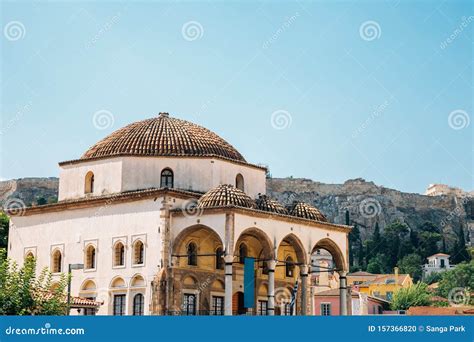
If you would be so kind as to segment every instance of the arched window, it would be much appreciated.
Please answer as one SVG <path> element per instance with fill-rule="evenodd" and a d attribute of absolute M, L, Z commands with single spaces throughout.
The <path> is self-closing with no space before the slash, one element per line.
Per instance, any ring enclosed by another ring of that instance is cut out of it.
<path fill-rule="evenodd" d="M 192 242 L 188 244 L 187 249 L 187 253 L 188 265 L 197 266 L 197 247 L 195 243 Z"/>
<path fill-rule="evenodd" d="M 93 172 L 89 171 L 86 175 L 85 180 L 85 193 L 88 194 L 92 194 L 94 191 L 94 176 Z"/>
<path fill-rule="evenodd" d="M 245 260 L 245 259 L 248 255 L 248 250 L 247 246 L 243 243 L 239 245 L 239 262 L 243 264 Z"/>
<path fill-rule="evenodd" d="M 52 273 L 58 273 L 62 271 L 62 255 L 60 251 L 59 250 L 55 250 L 53 253 L 52 262 Z"/>
<path fill-rule="evenodd" d="M 144 315 L 144 296 L 141 294 L 136 294 L 133 299 L 133 315 L 141 316 Z"/>
<path fill-rule="evenodd" d="M 25 256 L 25 261 L 33 260 L 34 259 L 34 255 L 30 250 Z"/>
<path fill-rule="evenodd" d="M 223 251 L 224 250 L 220 247 L 216 249 L 216 253 L 215 268 L 220 270 L 224 269 Z"/>
<path fill-rule="evenodd" d="M 243 176 L 239 173 L 236 177 L 235 185 L 237 189 L 241 189 L 240 190 L 244 191 L 244 180 Z"/>
<path fill-rule="evenodd" d="M 288 256 L 285 261 L 285 273 L 286 277 L 293 277 L 294 273 L 294 262 L 292 257 L 290 256 Z"/>
<path fill-rule="evenodd" d="M 174 186 L 174 177 L 173 172 L 171 169 L 167 168 L 161 171 L 161 180 L 160 187 L 163 188 L 173 188 Z"/>
<path fill-rule="evenodd" d="M 123 244 L 124 243 L 119 242 L 115 245 L 114 252 L 114 266 L 124 266 L 125 264 L 125 248 Z"/>
<path fill-rule="evenodd" d="M 85 267 L 87 269 L 95 269 L 96 267 L 96 250 L 94 246 L 90 245 L 89 245 L 86 250 Z"/>
<path fill-rule="evenodd" d="M 135 242 L 133 250 L 133 264 L 138 265 L 144 264 L 144 245 L 142 241 L 139 240 Z"/>

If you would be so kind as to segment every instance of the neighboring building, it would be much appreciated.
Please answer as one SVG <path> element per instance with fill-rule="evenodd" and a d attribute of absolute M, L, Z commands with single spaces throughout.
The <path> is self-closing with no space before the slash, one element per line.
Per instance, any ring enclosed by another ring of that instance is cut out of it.
<path fill-rule="evenodd" d="M 453 195 L 451 196 L 461 196 L 465 194 L 465 192 L 461 189 L 455 187 L 451 187 L 447 185 L 443 184 L 430 184 L 427 189 L 425 193 L 425 195 L 430 196 Z"/>
<path fill-rule="evenodd" d="M 322 249 L 316 251 L 311 257 L 312 262 L 311 277 L 312 294 L 318 293 L 324 291 L 331 289 L 336 289 L 339 285 L 339 278 L 338 274 L 334 270 L 335 265 L 331 255 L 328 251 Z"/>
<path fill-rule="evenodd" d="M 413 285 L 413 281 L 409 274 L 398 274 L 398 268 L 395 268 L 395 274 L 386 274 L 378 275 L 374 278 L 353 286 L 352 288 L 356 291 L 375 297 L 391 301 L 395 292 L 402 288 L 406 288 Z"/>
<path fill-rule="evenodd" d="M 431 256 L 427 257 L 428 263 L 424 265 L 423 266 L 423 276 L 424 278 L 428 276 L 433 273 L 437 273 L 445 271 L 453 268 L 456 267 L 452 265 L 451 266 L 449 261 L 450 255 L 442 253 L 438 253 Z"/>
<path fill-rule="evenodd" d="M 363 293 L 352 291 L 350 296 L 351 298 L 349 310 L 352 316 L 359 315 L 363 315 L 382 314 L 384 310 L 389 309 L 389 302 L 383 299 L 374 297 Z M 328 316 L 331 315 L 340 315 L 340 301 L 339 292 L 336 288 L 318 293 L 313 296 L 313 307 L 314 315 Z"/>
<path fill-rule="evenodd" d="M 306 203 L 296 202 L 287 208 L 266 195 L 266 168 L 248 163 L 238 151 L 215 133 L 189 122 L 169 117 L 168 113 L 160 113 L 158 117 L 134 123 L 116 131 L 87 150 L 81 158 L 60 163 L 59 202 L 35 207 L 5 209 L 11 217 L 8 254 L 21 265 L 25 257 L 34 256 L 39 269 L 49 266 L 56 279 L 68 269 L 68 264 L 84 263 L 84 270 L 72 270 L 72 295 L 105 303 L 97 309 L 100 315 L 156 315 L 288 314 L 291 291 L 299 281 L 296 308 L 298 314 L 309 314 L 311 255 L 322 249 L 331 253 L 334 267 L 345 276 L 348 269 L 348 237 L 351 227 L 330 223 L 318 209 Z M 247 310 L 244 306 L 243 263 L 246 257 L 255 258 L 254 308 Z M 340 294 L 345 297 L 347 291 L 341 280 Z"/>
<path fill-rule="evenodd" d="M 367 281 L 374 280 L 378 275 L 363 271 L 356 271 L 358 272 L 349 273 L 347 276 L 347 282 L 348 286 L 352 286 L 361 284 Z"/>

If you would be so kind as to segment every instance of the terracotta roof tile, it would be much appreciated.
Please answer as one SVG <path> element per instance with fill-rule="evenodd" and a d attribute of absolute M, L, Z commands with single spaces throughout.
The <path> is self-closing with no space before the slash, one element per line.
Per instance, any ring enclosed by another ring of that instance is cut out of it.
<path fill-rule="evenodd" d="M 287 210 L 282 204 L 275 200 L 270 198 L 265 195 L 259 195 L 259 196 L 256 200 L 255 199 L 256 209 L 264 211 L 277 213 L 289 215 Z"/>
<path fill-rule="evenodd" d="M 303 202 L 296 202 L 296 201 L 288 208 L 289 214 L 295 216 L 305 218 L 307 219 L 320 221 L 324 222 L 328 222 L 327 218 L 316 208 L 315 207 Z"/>
<path fill-rule="evenodd" d="M 205 128 L 184 120 L 169 117 L 168 113 L 162 113 L 157 117 L 133 123 L 122 128 L 116 131 L 97 143 L 84 153 L 80 160 L 92 159 L 100 157 L 122 155 L 145 156 L 196 156 L 221 157 L 241 162 L 246 162 L 243 156 L 232 146 L 226 141 L 216 134 Z"/>
<path fill-rule="evenodd" d="M 229 184 L 223 184 L 209 191 L 202 196 L 198 201 L 198 206 L 202 208 L 217 207 L 231 206 L 235 206 L 247 208 L 253 208 L 255 205 L 253 200 L 247 195 L 242 191 Z"/>

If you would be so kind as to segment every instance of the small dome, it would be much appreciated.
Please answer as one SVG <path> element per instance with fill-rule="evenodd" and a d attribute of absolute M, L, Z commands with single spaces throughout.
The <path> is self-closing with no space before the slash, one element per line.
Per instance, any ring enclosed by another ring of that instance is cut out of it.
<path fill-rule="evenodd" d="M 254 203 L 252 199 L 242 191 L 229 184 L 223 184 L 209 191 L 202 196 L 198 201 L 198 207 L 203 208 L 209 207 L 232 206 L 236 206 L 250 208 L 254 207 Z"/>
<path fill-rule="evenodd" d="M 315 207 L 311 205 L 304 202 L 293 202 L 293 204 L 289 207 L 288 212 L 289 210 L 290 215 L 317 221 L 328 222 L 326 217 Z"/>
<path fill-rule="evenodd" d="M 282 204 L 275 200 L 270 198 L 265 195 L 259 195 L 259 196 L 255 201 L 256 205 L 256 209 L 260 210 L 265 211 L 288 215 L 288 211 L 287 210 Z"/>
<path fill-rule="evenodd" d="M 81 159 L 84 160 L 101 157 L 120 156 L 124 155 L 131 156 L 169 156 L 216 157 L 220 157 L 241 162 L 246 162 L 242 155 L 232 146 L 226 141 L 208 129 L 187 121 L 169 117 L 168 113 L 161 113 L 158 117 L 136 122 L 122 128 L 116 131 L 97 143 L 84 153 Z"/>

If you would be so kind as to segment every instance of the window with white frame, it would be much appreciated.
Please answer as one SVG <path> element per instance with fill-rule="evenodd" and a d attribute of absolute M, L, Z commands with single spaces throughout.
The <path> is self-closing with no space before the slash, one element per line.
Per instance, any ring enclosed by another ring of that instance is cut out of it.
<path fill-rule="evenodd" d="M 331 314 L 331 303 L 321 303 L 321 315 L 324 316 L 330 316 Z"/>
<path fill-rule="evenodd" d="M 133 252 L 133 264 L 136 265 L 143 265 L 144 263 L 144 245 L 142 241 L 140 240 L 139 240 L 134 243 Z"/>
<path fill-rule="evenodd" d="M 143 294 L 140 293 L 135 295 L 133 301 L 133 315 L 140 316 L 144 315 L 144 298 Z"/>
<path fill-rule="evenodd" d="M 121 316 L 125 315 L 126 295 L 124 294 L 115 294 L 113 300 L 113 315 L 116 315 Z"/>
<path fill-rule="evenodd" d="M 114 248 L 114 266 L 124 266 L 125 264 L 125 247 L 123 243 L 121 242 L 117 242 Z"/>
<path fill-rule="evenodd" d="M 196 311 L 197 304 L 196 302 L 197 298 L 196 294 L 192 294 L 186 293 L 183 296 L 183 314 L 188 315 L 196 315 Z"/>

